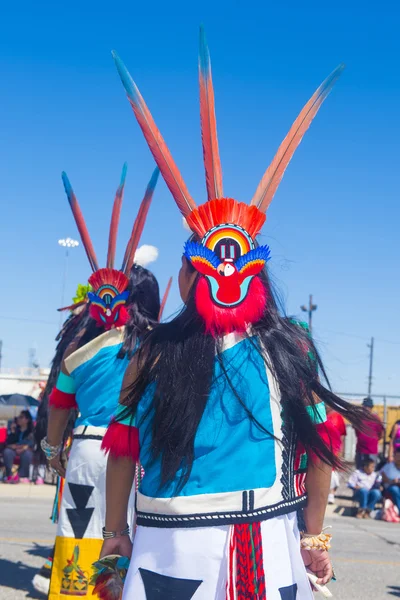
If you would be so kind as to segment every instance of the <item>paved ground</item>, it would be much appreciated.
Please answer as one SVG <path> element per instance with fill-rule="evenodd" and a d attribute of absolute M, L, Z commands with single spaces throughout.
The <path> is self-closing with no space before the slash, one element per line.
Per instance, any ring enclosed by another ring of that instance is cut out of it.
<path fill-rule="evenodd" d="M 334 541 L 332 554 L 339 582 L 330 585 L 336 600 L 388 600 L 400 597 L 400 526 L 377 521 L 360 521 L 330 510 L 326 523 L 333 525 Z M 55 527 L 49 520 L 54 491 L 52 486 L 8 486 L 0 483 L 0 600 L 21 600 L 27 598 L 41 598 L 32 590 L 31 581 L 37 568 L 41 566 L 42 562 L 54 540 Z M 347 501 L 338 500 L 339 504 L 349 505 Z"/>
<path fill-rule="evenodd" d="M 46 485 L 42 486 L 24 485 L 11 486 L 0 483 L 0 600 L 19 600 L 27 598 L 40 598 L 31 586 L 31 581 L 36 571 L 43 563 L 54 540 L 56 527 L 51 522 L 49 518 L 55 491 L 55 487 Z"/>

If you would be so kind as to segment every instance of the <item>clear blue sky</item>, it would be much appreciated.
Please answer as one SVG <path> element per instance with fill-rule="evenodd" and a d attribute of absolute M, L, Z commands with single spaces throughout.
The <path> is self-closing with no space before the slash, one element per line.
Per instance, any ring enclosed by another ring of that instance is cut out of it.
<path fill-rule="evenodd" d="M 57 239 L 77 235 L 59 175 L 65 169 L 79 198 L 99 257 L 104 261 L 110 210 L 124 160 L 129 166 L 119 245 L 120 259 L 139 202 L 154 165 L 119 82 L 110 53 L 115 47 L 133 74 L 198 204 L 205 200 L 198 111 L 197 68 L 198 25 L 204 22 L 211 52 L 226 195 L 248 202 L 264 171 L 299 110 L 318 85 L 340 61 L 348 66 L 298 149 L 270 209 L 264 235 L 272 250 L 271 269 L 290 313 L 296 313 L 312 292 L 319 307 L 315 315 L 315 334 L 337 391 L 366 391 L 368 337 L 376 336 L 374 391 L 400 394 L 399 254 L 400 46 L 398 31 L 400 12 L 398 2 L 372 3 L 339 0 L 327 7 L 326 3 L 207 1 L 201 3 L 185 2 L 32 2 L 23 1 L 2 6 L 0 27 L 0 170 L 2 218 L 0 223 L 1 279 L 0 337 L 3 341 L 3 367 L 15 367 L 28 364 L 28 348 L 35 347 L 42 367 L 51 360 L 58 320 L 64 256 Z M 176 278 L 167 311 L 171 313 L 180 305 L 176 280 L 185 235 L 178 213 L 163 181 L 158 186 L 142 242 L 158 245 L 161 255 L 154 269 L 163 289 L 170 274 Z M 84 282 L 90 273 L 82 246 L 70 254 L 66 297 L 71 298 L 78 282 Z"/>

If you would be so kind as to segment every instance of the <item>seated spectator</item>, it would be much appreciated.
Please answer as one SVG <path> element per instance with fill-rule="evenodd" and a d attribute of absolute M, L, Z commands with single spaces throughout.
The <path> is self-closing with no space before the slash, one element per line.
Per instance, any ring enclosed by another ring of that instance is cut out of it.
<path fill-rule="evenodd" d="M 359 518 L 369 518 L 370 514 L 374 509 L 376 504 L 383 497 L 379 488 L 380 475 L 375 472 L 375 462 L 371 459 L 365 459 L 361 468 L 353 472 L 348 481 L 348 487 L 354 490 L 354 499 L 359 502 L 359 508 L 356 517 Z"/>
<path fill-rule="evenodd" d="M 23 410 L 17 419 L 17 426 L 12 428 L 6 440 L 6 447 L 3 453 L 3 457 L 6 473 L 5 483 L 29 483 L 29 470 L 33 460 L 33 448 L 34 444 L 32 416 L 28 410 Z M 12 476 L 12 468 L 17 456 L 20 461 L 18 472 Z"/>
<path fill-rule="evenodd" d="M 384 485 L 385 489 L 390 495 L 393 502 L 397 507 L 400 514 L 400 448 L 395 450 L 393 457 L 393 462 L 388 462 L 383 468 L 381 472 Z"/>

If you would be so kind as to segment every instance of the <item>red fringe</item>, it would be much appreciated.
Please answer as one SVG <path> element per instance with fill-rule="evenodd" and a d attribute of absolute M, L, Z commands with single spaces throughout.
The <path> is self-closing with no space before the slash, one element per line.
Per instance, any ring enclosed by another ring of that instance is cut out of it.
<path fill-rule="evenodd" d="M 255 523 L 251 524 L 234 524 L 229 545 L 229 570 L 227 582 L 226 595 L 227 600 L 232 600 L 235 596 L 239 600 L 266 600 L 266 591 L 263 558 L 261 527 L 261 523 Z M 233 574 L 236 566 L 236 578 Z"/>
<path fill-rule="evenodd" d="M 259 277 L 255 276 L 250 284 L 247 297 L 241 304 L 234 308 L 223 308 L 216 305 L 211 298 L 207 280 L 203 276 L 198 281 L 195 298 L 197 310 L 206 323 L 207 331 L 216 336 L 234 332 L 243 333 L 247 330 L 248 326 L 259 321 L 262 317 L 266 308 L 267 299 L 265 287 Z"/>
<path fill-rule="evenodd" d="M 103 439 L 101 447 L 105 452 L 110 454 L 113 458 L 127 457 L 131 458 L 133 462 L 138 462 L 140 453 L 139 432 L 137 428 L 114 421 L 112 420 Z"/>
<path fill-rule="evenodd" d="M 75 397 L 75 394 L 71 394 L 63 392 L 58 389 L 54 387 L 49 397 L 49 405 L 57 409 L 63 409 L 67 410 L 75 408 L 78 408 Z"/>

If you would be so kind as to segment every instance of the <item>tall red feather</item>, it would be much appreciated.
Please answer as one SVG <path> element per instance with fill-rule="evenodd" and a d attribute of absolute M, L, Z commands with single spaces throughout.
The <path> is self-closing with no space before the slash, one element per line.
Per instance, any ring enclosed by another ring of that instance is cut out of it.
<path fill-rule="evenodd" d="M 170 291 L 172 284 L 173 279 L 174 278 L 170 277 L 163 297 L 160 305 L 160 309 L 159 313 L 158 320 L 161 321 L 162 317 L 165 307 Z"/>
<path fill-rule="evenodd" d="M 205 169 L 208 200 L 223 197 L 222 171 L 219 152 L 215 111 L 214 93 L 213 86 L 210 57 L 203 27 L 200 28 L 199 75 L 200 101 L 200 113 L 204 163 Z"/>
<path fill-rule="evenodd" d="M 65 172 L 62 172 L 62 179 L 69 203 L 85 250 L 90 264 L 93 271 L 95 271 L 99 268 L 97 259 L 91 239 L 80 207 L 69 180 Z"/>
<path fill-rule="evenodd" d="M 121 270 L 128 276 L 134 262 L 135 253 L 136 253 L 144 227 L 159 175 L 160 170 L 156 168 L 153 173 L 148 185 L 143 199 L 140 206 L 132 231 L 131 236 L 128 242 Z"/>
<path fill-rule="evenodd" d="M 345 65 L 339 65 L 320 86 L 306 104 L 293 124 L 270 165 L 266 171 L 259 185 L 251 202 L 252 205 L 256 205 L 260 211 L 265 212 L 268 208 L 283 177 L 285 171 L 290 161 L 316 114 L 343 70 Z"/>
<path fill-rule="evenodd" d="M 123 166 L 121 177 L 120 184 L 117 190 L 114 202 L 110 226 L 107 260 L 107 268 L 114 269 L 117 236 L 124 191 L 127 168 L 127 162 Z"/>
<path fill-rule="evenodd" d="M 187 216 L 196 206 L 176 165 L 169 150 L 156 125 L 149 110 L 144 101 L 137 87 L 119 56 L 113 51 L 112 53 L 117 69 L 135 115 L 144 135 L 150 149 L 167 185 L 169 188 L 180 210 L 184 216 Z"/>

